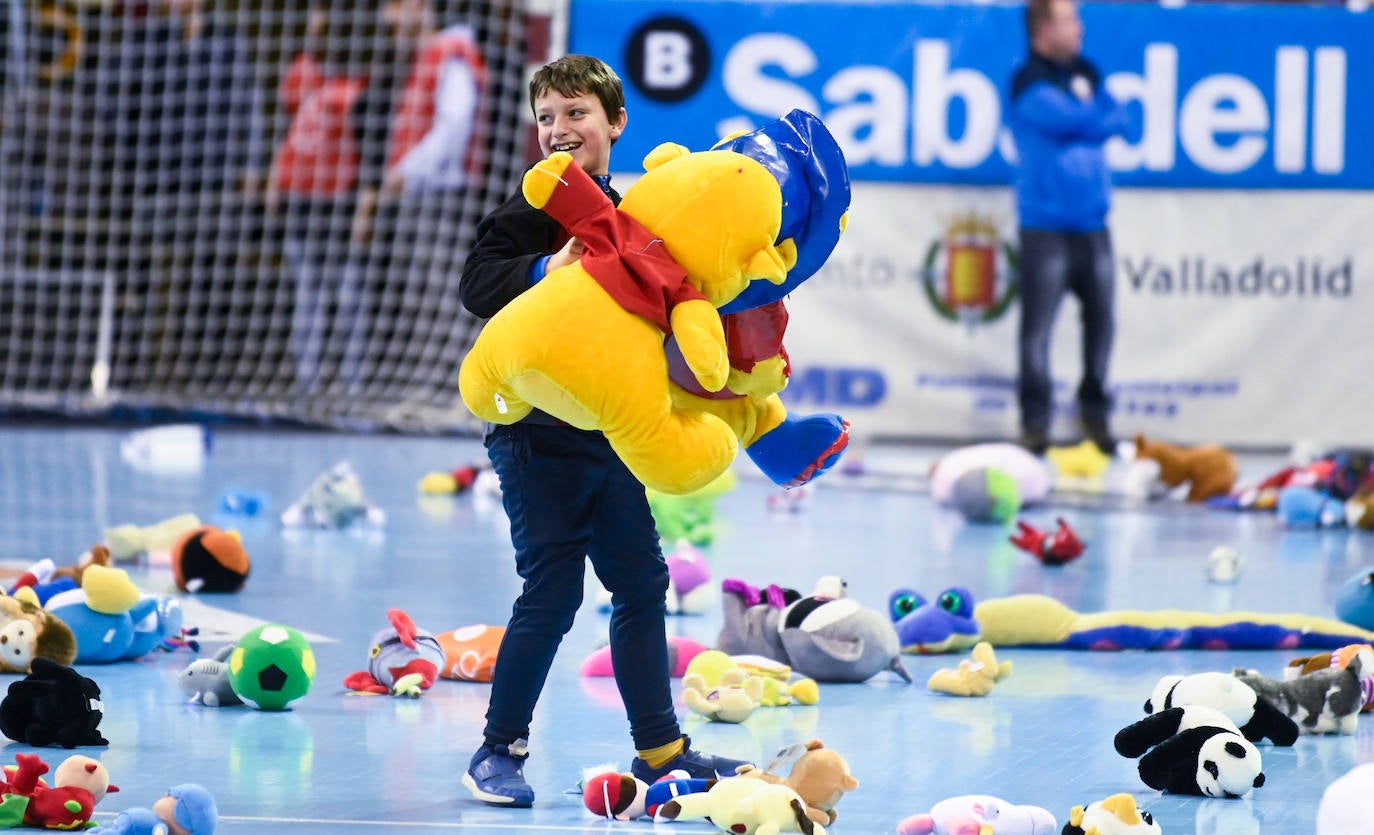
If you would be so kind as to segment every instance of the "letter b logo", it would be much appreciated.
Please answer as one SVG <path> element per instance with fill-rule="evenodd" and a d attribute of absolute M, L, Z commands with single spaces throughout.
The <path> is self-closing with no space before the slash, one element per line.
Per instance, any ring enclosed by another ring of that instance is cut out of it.
<path fill-rule="evenodd" d="M 682 101 L 696 92 L 705 81 L 710 67 L 709 47 L 701 33 L 693 24 L 677 17 L 656 17 L 639 26 L 631 35 L 627 44 L 624 64 L 630 80 L 643 95 L 654 101 L 668 103 Z"/>

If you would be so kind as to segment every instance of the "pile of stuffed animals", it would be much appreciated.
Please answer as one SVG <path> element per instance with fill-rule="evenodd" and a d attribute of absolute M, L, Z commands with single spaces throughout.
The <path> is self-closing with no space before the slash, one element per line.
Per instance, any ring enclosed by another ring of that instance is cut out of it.
<path fill-rule="evenodd" d="M 732 578 L 716 585 L 703 552 L 713 539 L 714 502 L 733 487 L 733 464 L 740 450 L 776 485 L 799 489 L 836 465 L 849 444 L 849 423 L 838 414 L 792 415 L 779 397 L 789 375 L 784 297 L 817 272 L 846 228 L 850 196 L 843 156 L 819 118 L 797 111 L 699 154 L 669 143 L 656 148 L 617 208 L 568 153 L 554 153 L 525 173 L 522 194 L 584 242 L 582 259 L 555 271 L 489 320 L 461 365 L 459 387 L 468 410 L 486 422 L 509 425 L 537 408 L 581 429 L 601 431 L 626 466 L 644 484 L 669 553 L 671 610 L 701 613 L 719 600 L 724 620 L 714 650 L 673 641 L 671 662 L 690 712 L 716 722 L 745 722 L 759 707 L 818 702 L 819 683 L 862 682 L 888 673 L 910 683 L 902 654 L 969 651 L 971 657 L 928 678 L 929 689 L 950 696 L 986 697 L 1013 672 L 994 648 L 1025 645 L 1099 649 L 1282 646 L 1335 649 L 1327 658 L 1306 658 L 1282 681 L 1252 670 L 1165 678 L 1150 693 L 1143 717 L 1124 726 L 1113 741 L 1151 789 L 1234 799 L 1264 786 L 1260 745 L 1292 745 L 1300 733 L 1353 733 L 1356 715 L 1373 701 L 1374 650 L 1343 647 L 1367 636 L 1321 619 L 1230 613 L 1218 621 L 1196 613 L 1078 613 L 1038 594 L 976 603 L 968 588 L 950 587 L 930 601 L 911 589 L 894 590 L 885 613 L 860 605 L 840 578 L 823 577 L 811 593 Z M 29 745 L 101 745 L 99 688 L 66 665 L 137 658 L 187 635 L 176 600 L 143 595 L 113 563 L 164 552 L 183 593 L 234 593 L 245 587 L 252 565 L 237 536 L 184 514 L 148 527 L 119 527 L 69 575 L 40 564 L 5 598 L 0 668 L 29 673 L 0 704 L 0 732 Z M 650 786 L 614 770 L 593 775 L 583 787 L 586 808 L 609 818 L 708 819 L 719 829 L 739 832 L 826 831 L 843 796 L 860 786 L 844 757 L 813 739 L 760 768 L 713 780 L 668 779 Z M 1058 479 L 1099 479 L 1110 460 L 1090 444 L 1054 450 L 1042 460 L 1010 444 L 960 449 L 937 463 L 930 476 L 935 500 L 977 523 L 1017 524 L 1009 541 L 1046 565 L 1061 566 L 1084 554 L 1085 542 L 1062 517 L 1046 531 L 1017 516 L 1044 503 Z M 488 681 L 501 637 L 500 627 L 466 627 L 438 634 L 422 629 L 401 609 L 392 609 L 368 649 L 367 666 L 343 680 L 350 692 L 417 698 L 443 677 Z M 188 665 L 179 681 L 187 696 L 209 707 L 253 702 L 280 710 L 314 680 L 314 655 L 286 626 L 270 625 L 285 637 L 264 642 L 290 662 L 271 665 L 296 688 L 273 705 L 238 685 L 255 666 L 244 643 Z M 1232 497 L 1238 473 L 1234 456 L 1218 445 L 1183 447 L 1136 436 L 1131 479 L 1145 496 L 1184 488 L 1191 503 Z M 1307 482 L 1279 484 L 1273 502 L 1289 525 L 1374 525 L 1370 460 L 1342 459 Z M 346 461 L 318 477 L 279 517 L 287 530 L 381 531 L 387 521 Z M 1021 821 L 1021 832 L 1054 832 L 1058 822 L 1047 810 L 974 794 L 947 800 L 900 823 L 900 833 L 991 832 L 989 821 Z M 103 769 L 75 765 L 46 788 L 37 758 L 20 754 L 0 811 L 26 819 L 68 788 L 86 817 L 108 785 Z M 163 825 L 202 835 L 213 832 L 219 815 L 209 791 L 186 783 L 145 809 L 130 809 L 96 832 L 135 834 Z M 1160 832 L 1128 793 L 1072 809 L 1063 833 Z M 474 489 L 490 468 L 472 465 L 425 476 L 419 488 L 427 495 L 452 495 Z"/>
<path fill-rule="evenodd" d="M 1275 511 L 1285 526 L 1302 529 L 1347 527 L 1360 530 L 1374 530 L 1374 451 L 1358 449 L 1339 449 L 1284 467 L 1254 483 L 1241 485 L 1209 502 L 1214 506 L 1226 509 Z"/>
<path fill-rule="evenodd" d="M 1118 754 L 1137 761 L 1137 772 L 1143 784 L 1159 792 L 1226 799 L 1242 798 L 1266 785 L 1262 747 L 1291 747 L 1302 734 L 1353 734 L 1356 716 L 1374 704 L 1374 674 L 1367 665 L 1374 659 L 1374 649 L 1365 644 L 1294 660 L 1281 680 L 1270 679 L 1253 670 L 1162 676 L 1143 703 L 1145 716 L 1122 727 L 1112 742 Z M 943 800 L 928 811 L 905 818 L 897 827 L 898 835 L 939 835 L 943 833 L 1061 833 L 1054 815 L 1042 807 L 1016 804 L 988 795 L 970 795 Z M 1139 809 L 1133 795 L 1124 792 L 1071 810 L 1063 835 L 1132 835 L 1162 831 L 1149 812 Z M 1349 814 L 1344 807 L 1337 810 L 1333 783 L 1330 817 Z M 1366 790 L 1374 789 L 1374 774 L 1362 778 Z M 1330 834 L 1356 831 L 1331 828 Z"/>
<path fill-rule="evenodd" d="M 218 811 L 212 794 L 200 784 L 182 783 L 149 808 L 129 808 L 119 813 L 112 823 L 97 827 L 91 820 L 95 807 L 107 794 L 120 791 L 110 780 L 106 767 L 98 760 L 82 755 L 68 756 L 52 773 L 51 783 L 41 778 L 52 769 L 36 754 L 18 753 L 13 766 L 6 766 L 0 776 L 0 828 L 31 827 L 62 830 L 80 829 L 112 835 L 138 835 L 160 831 L 181 831 L 198 835 L 213 835 L 218 822 Z M 0 730 L 6 737 L 33 747 L 59 746 L 67 748 L 110 745 L 98 729 L 104 714 L 98 684 L 69 667 L 42 656 L 33 658 L 28 676 L 11 684 L 0 704 Z"/>
<path fill-rule="evenodd" d="M 786 831 L 821 833 L 838 819 L 837 806 L 845 794 L 860 787 L 845 758 L 816 739 L 780 751 L 766 770 L 745 765 L 734 775 L 714 780 L 692 779 L 671 775 L 650 786 L 630 774 L 604 770 L 593 773 L 584 781 L 583 796 L 586 808 L 598 816 L 622 821 L 648 816 L 657 822 L 706 818 L 722 831 L 759 833 Z M 777 772 L 791 764 L 786 776 Z"/>

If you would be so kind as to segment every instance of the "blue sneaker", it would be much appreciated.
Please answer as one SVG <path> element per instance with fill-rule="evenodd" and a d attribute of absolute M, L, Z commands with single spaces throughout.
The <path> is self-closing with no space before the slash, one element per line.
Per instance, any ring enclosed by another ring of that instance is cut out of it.
<path fill-rule="evenodd" d="M 676 770 L 684 771 L 689 778 L 702 779 L 715 779 L 735 776 L 739 766 L 752 763 L 702 753 L 691 749 L 690 737 L 683 736 L 685 751 L 657 769 L 650 767 L 646 761 L 639 757 L 635 757 L 630 765 L 632 775 L 647 784 L 651 785 L 670 772 Z"/>
<path fill-rule="evenodd" d="M 533 789 L 525 782 L 522 772 L 523 765 L 528 756 L 525 740 L 519 739 L 509 745 L 500 744 L 496 745 L 485 744 L 473 755 L 468 768 L 462 778 L 462 784 L 478 799 L 488 804 L 524 808 L 532 806 L 534 795 Z"/>

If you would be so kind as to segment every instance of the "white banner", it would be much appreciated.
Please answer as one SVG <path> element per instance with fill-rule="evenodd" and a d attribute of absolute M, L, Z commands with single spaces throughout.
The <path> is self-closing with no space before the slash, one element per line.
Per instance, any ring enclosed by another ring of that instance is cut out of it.
<path fill-rule="evenodd" d="M 1286 446 L 1303 439 L 1323 444 L 1374 445 L 1374 385 L 1369 370 L 1374 303 L 1370 197 L 1356 192 L 1117 190 L 1111 224 L 1116 246 L 1116 335 L 1109 380 L 1115 396 L 1114 430 L 1124 437 L 1138 431 L 1183 443 Z M 1012 192 L 1008 189 L 856 183 L 849 230 L 825 269 L 788 298 L 791 322 L 786 343 L 793 362 L 793 378 L 784 396 L 796 412 L 835 411 L 850 419 L 857 437 L 968 439 L 1017 436 L 1016 339 L 1020 309 L 1015 293 L 1016 226 Z M 1072 414 L 1081 361 L 1077 302 L 1069 295 L 1060 310 L 1053 348 L 1057 438 L 1077 438 Z"/>

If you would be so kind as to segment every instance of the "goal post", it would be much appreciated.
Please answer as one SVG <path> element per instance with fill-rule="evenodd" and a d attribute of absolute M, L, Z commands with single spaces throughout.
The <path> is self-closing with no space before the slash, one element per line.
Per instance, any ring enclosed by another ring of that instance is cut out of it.
<path fill-rule="evenodd" d="M 515 190 L 531 154 L 526 82 L 532 67 L 547 61 L 566 22 L 566 0 L 146 0 L 136 3 L 89 0 L 0 0 L 0 409 L 94 416 L 111 409 L 170 411 L 357 428 L 445 431 L 477 428 L 457 396 L 458 368 L 480 325 L 458 302 L 457 279 L 479 220 Z"/>

